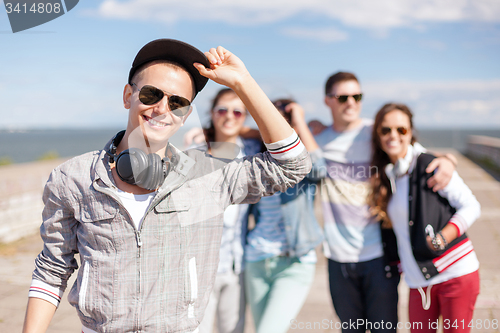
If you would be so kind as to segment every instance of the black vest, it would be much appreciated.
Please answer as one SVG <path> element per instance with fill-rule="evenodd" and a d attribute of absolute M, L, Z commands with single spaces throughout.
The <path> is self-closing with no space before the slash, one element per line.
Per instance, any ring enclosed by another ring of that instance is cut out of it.
<path fill-rule="evenodd" d="M 456 211 L 449 203 L 447 199 L 442 197 L 427 186 L 427 181 L 432 175 L 425 172 L 428 164 L 436 157 L 430 154 L 424 153 L 417 158 L 417 162 L 412 172 L 409 177 L 409 193 L 408 197 L 409 203 L 409 230 L 410 238 L 413 254 L 422 273 L 426 280 L 431 278 L 439 273 L 432 260 L 448 253 L 458 244 L 468 238 L 465 233 L 452 241 L 444 250 L 436 251 L 429 247 L 426 240 L 427 235 L 425 229 L 427 225 L 431 225 L 436 233 L 444 228 Z M 394 233 L 391 229 L 384 229 L 382 233 L 382 239 L 386 261 L 390 261 L 394 262 L 397 251 L 397 244 Z"/>

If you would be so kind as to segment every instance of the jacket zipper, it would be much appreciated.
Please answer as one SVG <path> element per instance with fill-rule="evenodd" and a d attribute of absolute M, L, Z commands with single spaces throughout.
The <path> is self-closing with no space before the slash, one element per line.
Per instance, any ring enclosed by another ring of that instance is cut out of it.
<path fill-rule="evenodd" d="M 137 294 L 140 301 L 141 289 L 141 249 L 142 245 L 141 232 L 146 217 L 152 210 L 168 193 L 159 197 L 155 196 L 153 199 L 144 215 L 143 220 L 138 230 L 136 228 L 136 239 L 138 248 L 137 255 L 138 277 L 138 281 Z M 132 217 L 128 211 L 124 206 L 119 198 L 107 186 L 106 188 L 99 186 L 94 180 L 94 188 L 98 191 L 111 197 L 125 210 L 128 216 L 130 221 L 132 221 Z M 139 332 L 140 322 L 139 318 L 140 318 L 141 307 L 139 305 L 137 312 L 136 331 Z M 183 184 L 179 184 L 178 186 L 172 189 L 169 193 L 170 193 Z"/>
<path fill-rule="evenodd" d="M 137 259 L 138 275 L 137 293 L 139 300 L 141 299 L 140 294 L 141 296 L 141 252 L 142 242 L 140 229 L 141 231 L 143 222 L 138 230 L 133 226 L 135 230 L 137 246 L 138 247 L 136 259 Z M 109 196 L 115 200 L 125 211 L 130 221 L 132 221 L 132 217 L 128 211 L 124 206 L 118 196 L 114 195 L 116 194 L 108 188 L 104 188 L 98 185 L 94 181 L 94 188 L 98 191 Z M 140 316 L 141 308 L 139 302 L 136 314 L 136 327 L 134 331 L 139 332 L 140 322 Z M 144 216 L 144 218 L 150 210 L 148 207 L 148 210 Z"/>

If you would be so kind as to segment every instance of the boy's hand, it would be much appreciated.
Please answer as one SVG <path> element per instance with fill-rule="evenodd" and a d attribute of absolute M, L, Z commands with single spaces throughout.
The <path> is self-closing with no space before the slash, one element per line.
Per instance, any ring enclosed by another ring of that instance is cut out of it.
<path fill-rule="evenodd" d="M 297 128 L 303 125 L 304 125 L 308 126 L 305 124 L 305 113 L 303 109 L 299 104 L 295 103 L 289 103 L 285 108 L 285 112 L 289 113 L 291 116 L 291 125 L 297 132 Z"/>
<path fill-rule="evenodd" d="M 313 120 L 309 122 L 308 125 L 313 135 L 317 135 L 327 128 L 327 126 L 326 126 L 318 120 Z"/>
<path fill-rule="evenodd" d="M 233 88 L 244 81 L 250 75 L 243 62 L 236 56 L 221 46 L 218 46 L 217 49 L 212 48 L 207 52 L 205 54 L 210 63 L 210 68 L 207 68 L 198 62 L 193 64 L 198 70 L 200 74 L 212 80 L 217 83 L 224 85 L 230 88 Z"/>
<path fill-rule="evenodd" d="M 434 159 L 428 166 L 426 170 L 427 173 L 431 173 L 436 170 L 435 174 L 430 178 L 428 179 L 427 184 L 430 189 L 431 187 L 433 191 L 436 192 L 446 187 L 450 181 L 455 170 L 455 164 L 448 157 L 442 156 Z"/>
<path fill-rule="evenodd" d="M 184 135 L 183 139 L 184 149 L 188 149 L 191 145 L 196 144 L 201 144 L 205 142 L 205 138 L 204 134 L 203 129 L 198 127 L 194 127 L 184 134 Z"/>

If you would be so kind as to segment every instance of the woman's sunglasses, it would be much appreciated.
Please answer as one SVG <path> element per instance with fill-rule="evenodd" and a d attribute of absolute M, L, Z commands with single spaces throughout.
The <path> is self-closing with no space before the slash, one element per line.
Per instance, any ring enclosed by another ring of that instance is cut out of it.
<path fill-rule="evenodd" d="M 214 113 L 218 115 L 219 116 L 223 116 L 227 115 L 228 111 L 229 111 L 228 108 L 224 107 L 218 107 L 214 109 Z M 232 110 L 232 112 L 235 118 L 238 119 L 243 116 L 244 112 L 239 110 Z"/>
<path fill-rule="evenodd" d="M 165 92 L 160 89 L 150 85 L 145 85 L 140 89 L 139 94 L 139 99 L 143 104 L 148 105 L 153 105 L 161 101 L 164 97 L 166 95 L 168 99 L 168 105 L 173 114 L 180 117 L 186 115 L 189 111 L 189 107 L 192 103 L 187 99 L 180 96 L 170 94 Z M 131 85 L 135 85 L 138 89 L 138 87 L 135 83 L 131 83 Z"/>
<path fill-rule="evenodd" d="M 332 97 L 337 99 L 341 104 L 346 102 L 347 101 L 349 97 L 353 97 L 356 102 L 360 102 L 362 99 L 362 93 L 358 94 L 350 95 L 341 95 L 327 94 L 328 97 Z"/>
<path fill-rule="evenodd" d="M 392 128 L 390 127 L 381 127 L 380 130 L 380 134 L 384 136 L 392 132 Z M 408 129 L 404 127 L 398 127 L 396 128 L 395 128 L 397 132 L 398 133 L 403 136 L 407 134 L 408 133 Z"/>

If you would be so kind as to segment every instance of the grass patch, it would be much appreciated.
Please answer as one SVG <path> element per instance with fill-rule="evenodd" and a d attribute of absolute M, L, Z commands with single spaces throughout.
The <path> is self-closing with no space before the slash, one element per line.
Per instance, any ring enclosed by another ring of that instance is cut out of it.
<path fill-rule="evenodd" d="M 59 154 L 55 151 L 49 151 L 45 153 L 36 159 L 38 160 L 36 161 L 45 161 L 54 160 L 59 158 Z"/>
<path fill-rule="evenodd" d="M 13 164 L 14 162 L 12 158 L 8 156 L 4 156 L 0 157 L 0 166 L 9 165 Z"/>

